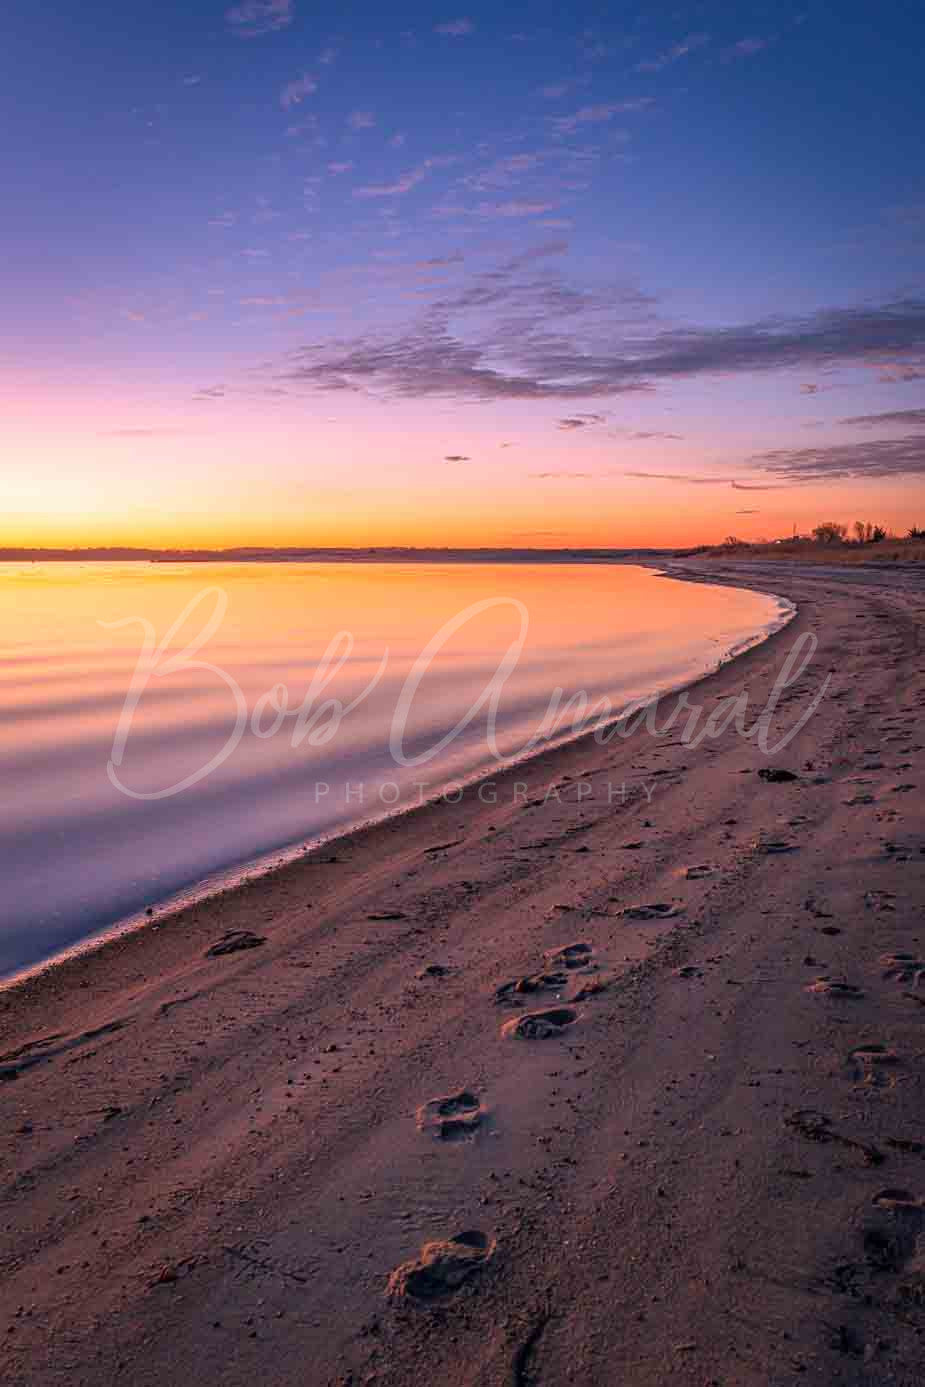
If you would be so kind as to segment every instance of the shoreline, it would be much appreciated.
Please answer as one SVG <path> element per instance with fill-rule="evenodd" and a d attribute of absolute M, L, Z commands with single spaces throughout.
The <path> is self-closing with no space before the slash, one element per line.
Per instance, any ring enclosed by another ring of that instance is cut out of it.
<path fill-rule="evenodd" d="M 731 728 L 696 748 L 636 731 L 622 743 L 568 742 L 497 778 L 527 792 L 427 806 L 353 834 L 225 895 L 210 898 L 0 994 L 0 1090 L 8 1103 L 0 1293 L 0 1362 L 10 1382 L 158 1385 L 193 1374 L 207 1387 L 247 1387 L 262 1375 L 280 1387 L 410 1387 L 423 1379 L 464 1387 L 576 1382 L 576 1387 L 701 1387 L 710 1380 L 748 1387 L 915 1382 L 921 1374 L 925 1276 L 913 1255 L 923 1183 L 925 1089 L 917 967 L 925 884 L 925 746 L 917 739 L 925 698 L 920 656 L 925 590 L 906 573 L 867 578 L 778 572 L 776 581 L 799 610 L 788 626 L 697 682 L 703 708 L 747 691 L 750 710 L 764 707 L 790 639 L 809 631 L 820 643 L 812 664 L 780 701 L 779 729 L 800 728 L 786 749 L 768 758 Z M 422 1246 L 472 1229 L 463 1279 L 424 1302 L 409 1293 Z M 761 585 L 767 574 L 686 563 L 690 579 Z M 517 1022 L 544 1007 L 557 1018 L 543 1040 L 518 1037 Z M 433 1129 L 427 1104 L 451 1094 L 463 1120 Z M 561 981 L 539 983 L 578 941 L 592 971 L 562 967 Z M 258 937 L 251 948 L 211 955 L 235 930 Z M 805 725 L 799 719 L 828 677 L 827 695 Z"/>
<path fill-rule="evenodd" d="M 566 732 L 544 744 L 489 770 L 480 770 L 453 780 L 419 800 L 309 838 L 299 835 L 286 843 L 231 866 L 217 870 L 124 917 L 114 921 L 75 943 L 0 977 L 0 995 L 19 988 L 48 971 L 98 952 L 128 935 L 149 928 L 155 920 L 164 927 L 176 915 L 215 898 L 224 898 L 317 852 L 336 850 L 337 844 L 392 820 L 400 821 L 422 809 L 443 803 L 451 787 L 461 786 L 466 792 L 493 778 L 514 773 L 536 758 L 551 754 L 560 748 L 592 739 L 597 732 L 615 728 L 630 715 L 626 710 L 600 724 Z M 795 606 L 784 596 L 747 584 L 732 584 L 708 577 L 713 586 L 743 586 L 778 603 L 778 617 L 724 653 L 714 669 L 670 685 L 651 695 L 650 702 L 671 698 L 698 687 L 718 671 L 769 640 L 788 627 L 798 614 Z M 664 561 L 646 560 L 636 566 L 653 569 L 655 576 L 684 581 L 705 581 L 665 567 Z"/>

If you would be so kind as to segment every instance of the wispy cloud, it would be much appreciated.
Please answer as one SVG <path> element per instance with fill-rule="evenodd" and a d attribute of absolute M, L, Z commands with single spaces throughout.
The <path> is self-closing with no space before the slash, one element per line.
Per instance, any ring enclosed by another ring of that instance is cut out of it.
<path fill-rule="evenodd" d="M 724 49 L 722 55 L 725 61 L 733 61 L 754 56 L 768 48 L 774 41 L 773 37 L 764 37 L 750 36 L 744 38 Z"/>
<path fill-rule="evenodd" d="M 476 191 L 483 191 L 494 188 L 506 186 L 535 169 L 540 163 L 540 156 L 534 153 L 524 153 L 504 157 L 496 160 L 486 168 L 477 173 L 469 175 L 463 180 L 465 185 Z"/>
<path fill-rule="evenodd" d="M 532 472 L 528 474 L 529 479 L 542 480 L 563 480 L 567 481 L 580 480 L 587 480 L 593 477 L 593 473 L 581 472 L 555 471 L 544 471 L 542 472 Z"/>
<path fill-rule="evenodd" d="M 328 46 L 322 50 L 318 57 L 319 63 L 327 66 L 333 64 L 339 55 L 339 51 L 336 47 Z"/>
<path fill-rule="evenodd" d="M 470 457 L 466 455 L 455 454 L 453 455 L 447 455 L 444 457 L 444 461 L 452 463 L 460 463 L 470 461 Z"/>
<path fill-rule="evenodd" d="M 686 483 L 694 485 L 717 485 L 728 486 L 732 483 L 728 477 L 699 476 L 683 473 L 659 472 L 628 470 L 621 474 L 635 479 L 658 480 Z"/>
<path fill-rule="evenodd" d="M 866 428 L 877 427 L 883 427 L 893 425 L 906 428 L 925 428 L 925 408 L 910 409 L 884 412 L 843 418 L 839 422 L 844 425 Z"/>
<path fill-rule="evenodd" d="M 367 185 L 354 189 L 354 196 L 360 198 L 376 198 L 398 196 L 410 191 L 424 180 L 434 169 L 451 165 L 455 160 L 453 156 L 436 156 L 425 160 L 419 165 L 403 174 L 391 184 Z"/>
<path fill-rule="evenodd" d="M 900 439 L 877 439 L 859 444 L 822 446 L 818 448 L 772 451 L 751 457 L 750 463 L 775 476 L 792 481 L 808 482 L 853 479 L 875 479 L 900 476 L 925 474 L 925 437 L 911 435 Z"/>
<path fill-rule="evenodd" d="M 636 65 L 636 70 L 640 72 L 657 72 L 676 62 L 709 42 L 709 35 L 704 33 L 693 33 L 658 56 L 654 59 L 640 62 Z"/>
<path fill-rule="evenodd" d="M 352 129 L 357 130 L 369 129 L 376 125 L 376 119 L 374 113 L 368 110 L 355 110 L 348 116 L 348 124 Z"/>
<path fill-rule="evenodd" d="M 579 430 L 584 428 L 602 424 L 606 422 L 606 416 L 598 413 L 585 413 L 562 418 L 557 421 L 557 427 L 562 430 L 571 431 Z"/>
<path fill-rule="evenodd" d="M 341 175 L 350 171 L 355 167 L 353 161 L 344 161 L 342 162 L 332 162 L 327 165 L 328 171 L 334 175 Z"/>
<path fill-rule="evenodd" d="M 910 363 L 875 363 L 880 372 L 878 379 L 881 383 L 891 384 L 898 383 L 906 383 L 925 380 L 925 362 L 914 362 Z"/>
<path fill-rule="evenodd" d="M 476 278 L 453 296 L 435 301 L 415 324 L 392 334 L 362 337 L 347 343 L 300 348 L 285 366 L 286 378 L 308 389 L 370 389 L 403 398 L 522 399 L 580 400 L 651 391 L 661 384 L 704 376 L 721 377 L 744 373 L 856 365 L 925 352 L 925 300 L 905 300 L 874 307 L 824 310 L 804 318 L 763 320 L 726 328 L 689 326 L 659 331 L 650 327 L 651 299 L 635 290 L 577 290 L 552 275 L 522 279 L 516 262 Z M 473 341 L 453 320 L 473 310 L 492 310 L 502 317 Z M 408 175 L 398 189 L 413 185 Z"/>
<path fill-rule="evenodd" d="M 568 116 L 556 118 L 553 122 L 554 129 L 559 133 L 566 134 L 572 133 L 583 125 L 606 122 L 618 114 L 643 110 L 652 104 L 652 98 L 647 97 L 613 103 L 602 103 L 584 106 Z"/>
<path fill-rule="evenodd" d="M 651 441 L 655 440 L 670 441 L 683 441 L 683 436 L 668 432 L 652 431 L 637 431 L 629 433 L 628 438 L 632 441 Z"/>
<path fill-rule="evenodd" d="M 532 216 L 554 211 L 558 204 L 515 199 L 500 203 L 480 203 L 476 210 L 478 215 L 485 217 L 516 218 Z"/>
<path fill-rule="evenodd" d="M 294 0 L 244 0 L 225 12 L 225 20 L 230 29 L 239 37 L 248 38 L 256 37 L 288 27 L 293 21 L 295 14 Z"/>
<path fill-rule="evenodd" d="M 97 435 L 102 438 L 149 439 L 180 436 L 185 430 L 166 427 L 139 427 L 137 428 L 122 428 L 102 431 Z"/>
<path fill-rule="evenodd" d="M 299 104 L 308 96 L 314 93 L 317 89 L 317 83 L 313 77 L 306 74 L 299 78 L 285 85 L 280 92 L 280 105 L 287 110 Z"/>
<path fill-rule="evenodd" d="M 474 31 L 475 26 L 472 20 L 466 17 L 462 17 L 444 22 L 435 26 L 434 31 L 439 34 L 455 38 L 467 36 Z"/>

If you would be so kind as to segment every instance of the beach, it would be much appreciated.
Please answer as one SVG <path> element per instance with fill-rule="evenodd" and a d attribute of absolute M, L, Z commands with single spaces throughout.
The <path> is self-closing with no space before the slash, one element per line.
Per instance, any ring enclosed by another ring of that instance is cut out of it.
<path fill-rule="evenodd" d="M 702 560 L 673 567 L 675 575 L 772 591 L 798 606 L 790 625 L 695 685 L 687 698 L 706 712 L 747 693 L 747 726 L 769 707 L 768 753 L 729 724 L 695 745 L 680 734 L 577 741 L 542 754 L 463 793 L 343 837 L 268 875 L 202 901 L 0 992 L 0 1074 L 5 1126 L 0 1223 L 0 1368 L 9 1383 L 280 1384 L 629 1387 L 920 1382 L 925 1311 L 925 1127 L 922 1061 L 925 851 L 922 631 L 925 591 L 916 570 Z M 805 633 L 819 644 L 803 673 L 780 689 L 787 654 Z"/>

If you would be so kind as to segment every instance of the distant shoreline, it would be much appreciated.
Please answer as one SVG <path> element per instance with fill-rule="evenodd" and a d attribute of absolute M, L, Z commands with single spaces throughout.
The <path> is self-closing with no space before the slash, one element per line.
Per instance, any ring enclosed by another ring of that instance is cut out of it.
<path fill-rule="evenodd" d="M 356 548 L 285 548 L 277 549 L 250 547 L 218 550 L 193 549 L 187 550 L 116 548 L 64 549 L 0 548 L 0 562 L 235 562 L 512 562 L 628 562 L 643 558 L 675 557 L 688 552 L 665 548 L 574 548 L 552 549 L 508 548 L 409 548 L 387 546 Z"/>

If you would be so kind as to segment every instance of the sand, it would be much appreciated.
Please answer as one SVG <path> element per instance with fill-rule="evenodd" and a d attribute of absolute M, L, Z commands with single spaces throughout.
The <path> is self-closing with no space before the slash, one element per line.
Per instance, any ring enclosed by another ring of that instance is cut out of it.
<path fill-rule="evenodd" d="M 690 698 L 707 706 L 747 688 L 753 711 L 762 706 L 797 633 L 815 632 L 820 650 L 774 716 L 774 739 L 799 720 L 823 679 L 832 678 L 818 709 L 787 747 L 768 758 L 733 729 L 692 749 L 675 736 L 575 743 L 496 778 L 497 803 L 468 795 L 346 838 L 271 876 L 172 916 L 0 995 L 3 1161 L 0 1219 L 0 1372 L 12 1384 L 425 1384 L 506 1387 L 920 1383 L 925 1372 L 925 918 L 923 586 L 914 573 L 746 567 L 708 562 L 699 572 L 770 589 L 799 603 L 794 624 L 699 685 Z"/>

